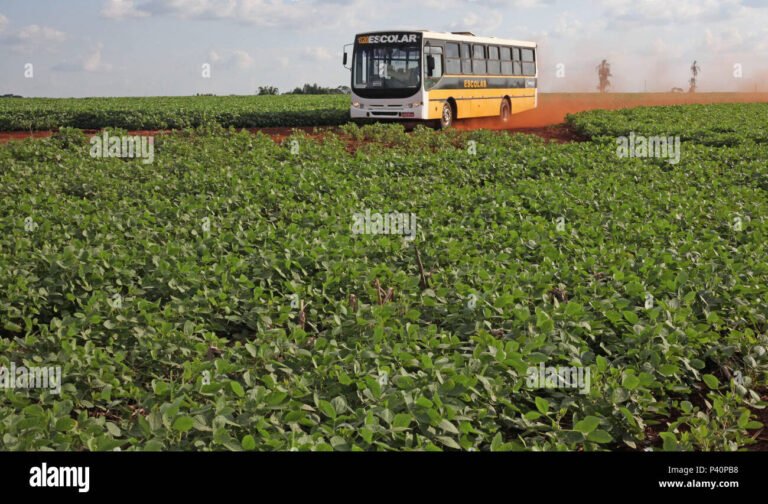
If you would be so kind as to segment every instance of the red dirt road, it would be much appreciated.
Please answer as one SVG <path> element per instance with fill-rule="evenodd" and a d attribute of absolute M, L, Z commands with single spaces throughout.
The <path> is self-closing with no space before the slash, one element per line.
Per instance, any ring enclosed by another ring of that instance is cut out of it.
<path fill-rule="evenodd" d="M 512 115 L 508 124 L 502 124 L 495 118 L 471 119 L 457 122 L 456 127 L 460 129 L 510 129 L 539 128 L 563 123 L 567 114 L 597 109 L 611 110 L 644 106 L 662 106 L 690 104 L 737 103 L 768 102 L 768 93 L 647 93 L 601 94 L 595 93 L 567 94 L 563 93 L 549 94 L 541 93 L 539 97 L 538 107 L 534 110 Z"/>

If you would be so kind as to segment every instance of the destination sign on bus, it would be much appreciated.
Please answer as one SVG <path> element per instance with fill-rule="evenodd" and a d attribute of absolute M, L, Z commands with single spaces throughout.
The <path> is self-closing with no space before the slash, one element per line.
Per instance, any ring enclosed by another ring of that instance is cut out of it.
<path fill-rule="evenodd" d="M 372 44 L 395 43 L 416 43 L 418 40 L 418 34 L 402 34 L 394 33 L 392 34 L 384 34 L 368 35 L 358 36 L 358 44 Z"/>

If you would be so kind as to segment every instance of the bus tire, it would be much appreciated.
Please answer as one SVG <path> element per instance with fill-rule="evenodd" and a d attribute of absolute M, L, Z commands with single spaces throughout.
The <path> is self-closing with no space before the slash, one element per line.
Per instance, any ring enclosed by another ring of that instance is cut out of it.
<path fill-rule="evenodd" d="M 450 101 L 445 101 L 441 112 L 440 123 L 440 129 L 446 129 L 452 127 L 454 123 L 455 119 L 455 108 Z"/>
<path fill-rule="evenodd" d="M 500 109 L 500 121 L 505 124 L 509 122 L 511 115 L 511 104 L 509 98 L 505 97 L 502 101 Z"/>

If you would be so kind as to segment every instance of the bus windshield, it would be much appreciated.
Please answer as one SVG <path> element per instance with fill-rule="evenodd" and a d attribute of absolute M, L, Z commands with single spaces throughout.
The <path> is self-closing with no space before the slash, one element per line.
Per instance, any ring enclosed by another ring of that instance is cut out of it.
<path fill-rule="evenodd" d="M 414 93 L 420 86 L 420 46 L 412 44 L 387 44 L 385 45 L 361 45 L 356 48 L 353 69 L 353 87 L 357 90 L 409 90 Z"/>

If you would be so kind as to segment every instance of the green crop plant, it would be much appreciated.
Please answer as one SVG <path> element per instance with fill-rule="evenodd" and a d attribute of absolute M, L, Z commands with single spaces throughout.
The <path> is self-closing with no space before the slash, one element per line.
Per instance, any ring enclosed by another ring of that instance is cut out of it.
<path fill-rule="evenodd" d="M 0 365 L 61 366 L 63 383 L 59 394 L 41 390 L 0 389 L 0 448 L 8 450 L 726 450 L 749 449 L 761 425 L 757 413 L 765 407 L 768 331 L 768 199 L 766 147 L 752 122 L 733 123 L 735 141 L 713 146 L 701 125 L 685 139 L 680 163 L 618 157 L 610 137 L 628 132 L 627 112 L 600 112 L 571 119 L 595 140 L 556 145 L 532 136 L 485 131 L 404 133 L 400 126 L 352 127 L 311 136 L 298 132 L 279 143 L 266 136 L 210 125 L 155 137 L 153 164 L 136 159 L 91 158 L 87 136 L 70 129 L 48 139 L 10 142 L 0 148 Z M 366 211 L 415 215 L 419 226 L 413 240 L 396 234 L 353 234 L 353 214 Z M 589 390 L 530 387 L 526 375 L 541 365 L 589 369 Z M 681 114 L 709 113 L 695 108 L 643 110 L 645 134 L 675 134 Z M 763 105 L 717 107 L 721 114 L 761 114 Z"/>

